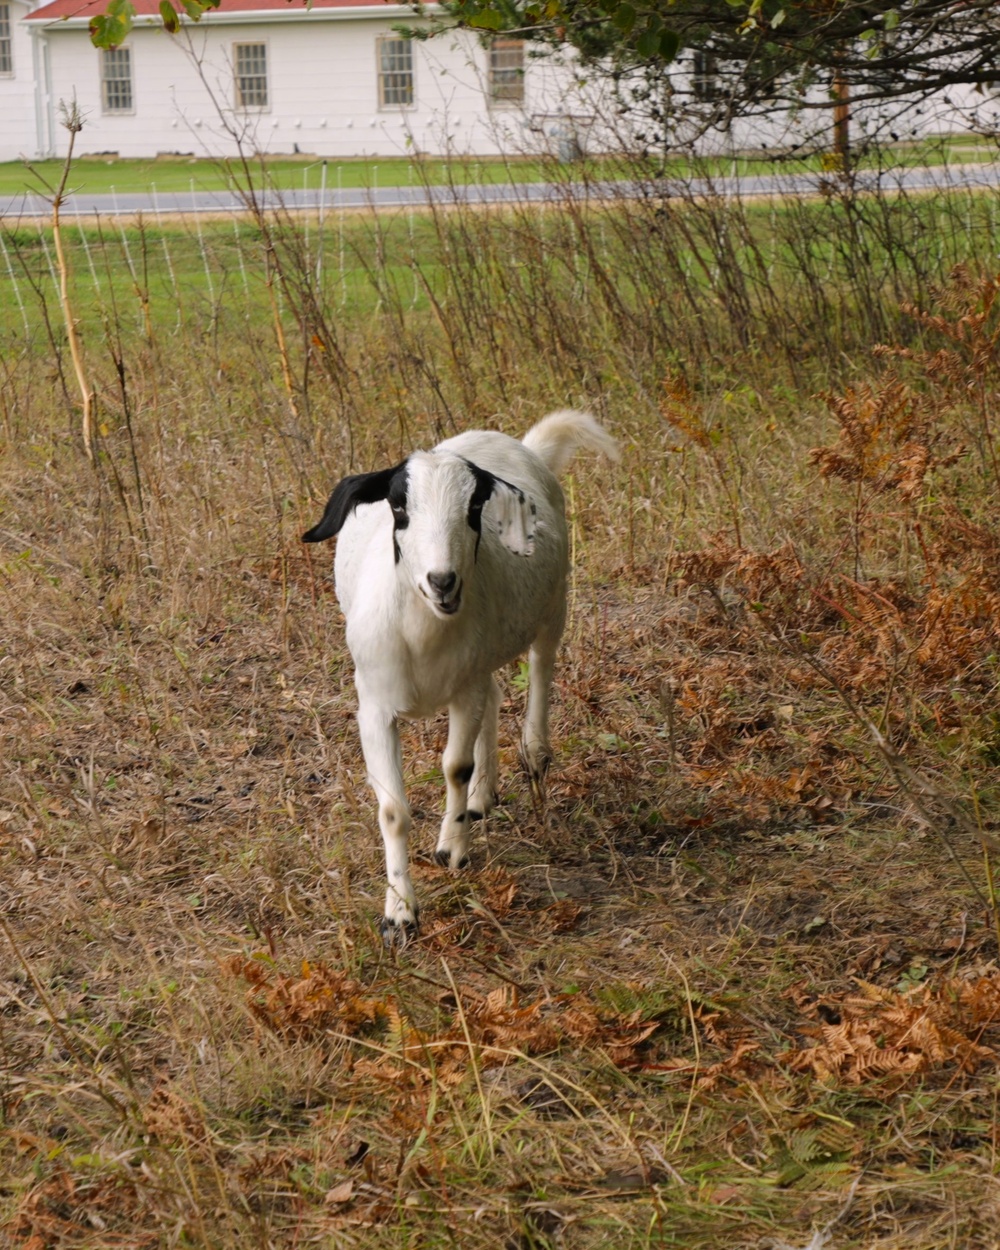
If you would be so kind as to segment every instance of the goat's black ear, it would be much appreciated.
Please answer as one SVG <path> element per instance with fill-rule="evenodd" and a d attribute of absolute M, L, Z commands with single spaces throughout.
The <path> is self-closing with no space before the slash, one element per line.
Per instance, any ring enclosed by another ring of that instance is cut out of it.
<path fill-rule="evenodd" d="M 387 499 L 394 477 L 405 470 L 405 460 L 398 465 L 388 469 L 373 472 L 352 475 L 345 478 L 336 486 L 328 501 L 322 518 L 318 524 L 302 535 L 302 542 L 318 542 L 334 537 L 341 529 L 348 518 L 357 506 Z"/>
<path fill-rule="evenodd" d="M 468 521 L 471 528 L 479 535 L 481 531 L 482 513 L 484 506 L 492 496 L 497 480 L 493 474 L 483 469 L 471 461 L 464 461 L 474 476 L 475 485 L 468 507 Z"/>
<path fill-rule="evenodd" d="M 470 527 L 481 537 L 484 508 L 489 505 L 486 513 L 491 527 L 505 547 L 515 555 L 530 556 L 534 550 L 536 523 L 536 506 L 520 488 L 496 476 L 470 461 L 466 462 L 475 479 L 475 486 L 470 500 L 468 516 Z"/>

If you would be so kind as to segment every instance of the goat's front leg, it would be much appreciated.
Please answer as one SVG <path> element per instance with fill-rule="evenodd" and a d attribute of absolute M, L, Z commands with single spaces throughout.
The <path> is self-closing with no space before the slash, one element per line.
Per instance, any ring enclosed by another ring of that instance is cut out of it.
<path fill-rule="evenodd" d="M 369 782 L 377 796 L 379 824 L 385 848 L 387 886 L 382 933 L 387 943 L 403 940 L 417 931 L 418 907 L 409 872 L 408 855 L 408 835 L 411 819 L 405 792 L 398 726 L 394 714 L 367 702 L 362 695 L 359 702 L 358 723 Z"/>
<path fill-rule="evenodd" d="M 449 706 L 449 735 L 443 758 L 443 766 L 446 783 L 446 809 L 434 858 L 442 865 L 457 868 L 468 864 L 468 850 L 471 836 L 468 803 L 469 786 L 475 767 L 475 746 L 483 723 L 492 677 L 487 677 L 486 681 L 455 699 Z"/>
<path fill-rule="evenodd" d="M 562 617 L 553 626 L 541 632 L 532 645 L 529 654 L 529 687 L 525 722 L 522 737 L 522 757 L 528 772 L 533 795 L 540 799 L 544 794 L 544 781 L 551 759 L 551 750 L 549 738 L 549 701 L 556 656 L 562 632 Z"/>

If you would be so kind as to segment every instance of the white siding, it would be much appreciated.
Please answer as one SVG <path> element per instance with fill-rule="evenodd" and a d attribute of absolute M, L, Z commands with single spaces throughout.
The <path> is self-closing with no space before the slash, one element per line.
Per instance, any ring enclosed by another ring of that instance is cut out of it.
<path fill-rule="evenodd" d="M 0 160 L 14 160 L 22 156 L 33 156 L 36 152 L 34 78 L 32 41 L 23 19 L 29 10 L 29 5 L 21 0 L 9 0 L 9 7 L 12 43 L 12 75 L 0 75 Z"/>
<path fill-rule="evenodd" d="M 322 156 L 400 155 L 409 152 L 486 154 L 530 148 L 538 142 L 527 121 L 559 112 L 573 78 L 565 67 L 531 61 L 527 69 L 525 108 L 488 108 L 486 96 L 487 55 L 474 37 L 460 33 L 414 44 L 415 103 L 412 108 L 379 107 L 376 42 L 400 18 L 329 18 L 297 9 L 281 13 L 282 21 L 216 22 L 210 16 L 173 38 L 151 25 L 136 26 L 129 38 L 133 66 L 134 114 L 114 117 L 101 112 L 99 52 L 90 45 L 87 30 L 54 23 L 37 37 L 47 47 L 53 88 L 48 142 L 56 155 L 65 152 L 66 136 L 54 111 L 58 101 L 75 95 L 87 120 L 76 144 L 80 153 L 118 152 L 122 157 L 151 156 L 163 151 L 200 155 L 233 154 L 236 145 L 220 117 L 244 134 L 250 145 L 274 154 L 300 152 Z M 260 41 L 267 45 L 269 103 L 265 109 L 242 114 L 233 108 L 233 44 Z"/>

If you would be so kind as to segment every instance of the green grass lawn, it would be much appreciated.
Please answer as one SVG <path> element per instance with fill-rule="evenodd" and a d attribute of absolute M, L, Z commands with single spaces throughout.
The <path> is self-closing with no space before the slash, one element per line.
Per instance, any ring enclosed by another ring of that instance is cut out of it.
<path fill-rule="evenodd" d="M 276 158 L 253 164 L 255 184 L 263 185 L 266 181 L 282 189 L 359 188 L 416 184 L 534 182 L 549 179 L 572 180 L 632 177 L 647 174 L 678 178 L 773 173 L 790 174 L 821 171 L 831 163 L 821 152 L 803 158 L 746 156 L 692 160 L 680 155 L 665 161 L 600 158 L 569 165 L 531 158 L 487 158 L 452 160 L 434 157 L 359 159 Z M 134 192 L 152 188 L 159 192 L 222 189 L 230 183 L 232 174 L 225 162 L 195 158 L 126 159 L 111 157 L 82 157 L 75 162 L 69 186 L 95 194 Z M 997 159 L 996 145 L 976 136 L 958 135 L 892 145 L 875 153 L 860 151 L 857 157 L 860 166 L 869 168 L 879 162 L 903 166 L 949 163 L 980 163 Z M 62 174 L 62 161 L 42 160 L 27 165 L 20 161 L 0 163 L 0 196 L 44 190 L 43 181 L 54 186 Z"/>
<path fill-rule="evenodd" d="M 327 188 L 364 188 L 376 186 L 402 186 L 426 180 L 436 185 L 450 181 L 465 183 L 491 183 L 511 181 L 536 181 L 544 176 L 540 162 L 528 160 L 487 160 L 451 161 L 429 158 L 419 162 L 406 158 L 306 160 L 278 159 L 253 164 L 255 184 L 262 185 L 266 182 L 284 189 L 320 188 L 324 181 Z M 68 186 L 94 193 L 131 192 L 154 188 L 159 192 L 220 189 L 229 185 L 233 174 L 224 162 L 194 158 L 142 160 L 107 157 L 89 157 L 76 160 Z M 32 161 L 30 170 L 23 161 L 0 163 L 0 195 L 41 190 L 43 185 L 31 170 L 51 185 L 57 183 L 63 170 L 61 160 Z M 237 176 L 242 180 L 242 171 L 236 169 Z"/>

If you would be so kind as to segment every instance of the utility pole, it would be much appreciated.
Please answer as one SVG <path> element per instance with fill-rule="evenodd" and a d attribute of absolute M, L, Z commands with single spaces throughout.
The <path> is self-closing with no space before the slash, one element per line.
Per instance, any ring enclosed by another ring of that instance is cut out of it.
<path fill-rule="evenodd" d="M 833 149 L 841 171 L 846 173 L 849 169 L 850 157 L 850 86 L 839 64 L 834 70 L 832 87 L 833 101 Z"/>

